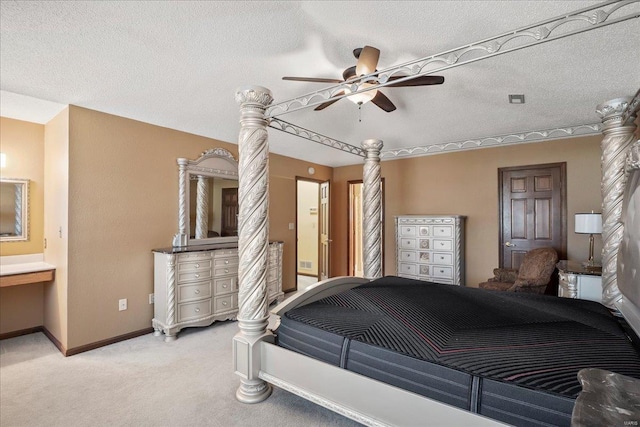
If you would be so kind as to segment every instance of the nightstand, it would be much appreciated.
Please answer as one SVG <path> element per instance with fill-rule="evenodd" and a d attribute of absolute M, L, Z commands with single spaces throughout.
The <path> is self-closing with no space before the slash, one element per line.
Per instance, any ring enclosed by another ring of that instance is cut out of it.
<path fill-rule="evenodd" d="M 559 272 L 559 276 L 558 297 L 574 298 L 590 300 L 602 303 L 602 293 L 601 268 L 584 267 L 580 262 L 566 260 L 562 260 L 557 265 Z"/>

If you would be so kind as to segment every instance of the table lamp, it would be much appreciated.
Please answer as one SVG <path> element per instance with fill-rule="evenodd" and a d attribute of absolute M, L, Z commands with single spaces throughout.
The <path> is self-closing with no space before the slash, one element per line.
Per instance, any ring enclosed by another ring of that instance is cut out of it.
<path fill-rule="evenodd" d="M 602 230 L 602 217 L 600 213 L 590 212 L 592 213 L 575 213 L 575 233 L 582 234 L 590 234 L 589 243 L 589 260 L 582 264 L 589 267 L 595 266 L 594 257 L 594 234 L 601 234 Z"/>

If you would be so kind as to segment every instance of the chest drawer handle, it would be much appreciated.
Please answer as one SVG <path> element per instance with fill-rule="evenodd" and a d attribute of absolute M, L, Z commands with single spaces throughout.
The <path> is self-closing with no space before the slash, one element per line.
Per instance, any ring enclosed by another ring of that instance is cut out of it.
<path fill-rule="evenodd" d="M 222 302 L 223 306 L 227 306 L 229 304 L 225 301 Z"/>
<path fill-rule="evenodd" d="M 227 264 L 230 262 L 227 260 L 225 260 L 224 263 Z"/>
<path fill-rule="evenodd" d="M 444 246 L 444 243 L 442 242 L 439 243 L 441 244 L 439 245 Z"/>
<path fill-rule="evenodd" d="M 198 268 L 201 266 L 198 264 L 196 264 L 195 267 Z"/>
<path fill-rule="evenodd" d="M 225 273 L 228 273 L 230 271 L 227 269 L 225 269 Z"/>
<path fill-rule="evenodd" d="M 196 307 L 194 310 L 197 314 L 198 313 L 200 312 L 200 309 Z"/>
<path fill-rule="evenodd" d="M 197 295 L 200 294 L 200 290 L 198 289 L 197 289 L 193 292 Z"/>
<path fill-rule="evenodd" d="M 440 257 L 441 261 L 442 260 L 446 259 L 444 257 Z"/>
<path fill-rule="evenodd" d="M 225 283 L 222 287 L 226 289 L 228 285 L 226 284 Z"/>
<path fill-rule="evenodd" d="M 440 273 L 444 273 L 444 270 L 440 270 Z"/>
<path fill-rule="evenodd" d="M 199 274 L 195 274 L 195 278 L 199 278 L 201 276 Z"/>

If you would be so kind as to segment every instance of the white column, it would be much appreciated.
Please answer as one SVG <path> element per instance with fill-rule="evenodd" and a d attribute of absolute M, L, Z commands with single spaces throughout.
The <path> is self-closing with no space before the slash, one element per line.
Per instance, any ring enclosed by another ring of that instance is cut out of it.
<path fill-rule="evenodd" d="M 382 276 L 382 193 L 380 163 L 380 152 L 383 146 L 382 140 L 370 139 L 362 142 L 361 146 L 366 152 L 363 175 L 363 273 L 365 278 L 372 279 L 378 278 Z"/>
<path fill-rule="evenodd" d="M 602 236 L 603 242 L 602 267 L 603 304 L 613 309 L 615 301 L 620 297 L 616 274 L 618 249 L 623 237 L 623 226 L 621 220 L 624 185 L 625 181 L 625 156 L 634 139 L 634 134 L 636 127 L 633 123 L 635 115 L 631 116 L 627 123 L 623 122 L 622 114 L 631 98 L 618 98 L 599 105 L 595 111 L 602 117 L 604 137 L 601 144 L 602 154 L 601 160 L 602 174 L 601 188 L 603 204 L 602 209 Z"/>
<path fill-rule="evenodd" d="M 178 158 L 177 161 L 179 169 L 179 190 L 178 199 L 179 203 L 178 222 L 178 233 L 174 235 L 173 244 L 174 247 L 187 246 L 189 235 L 189 231 L 187 228 L 187 199 L 186 195 L 188 190 L 187 174 L 186 169 L 188 162 L 188 160 L 184 158 Z"/>
<path fill-rule="evenodd" d="M 258 86 L 242 87 L 236 93 L 236 100 L 240 106 L 239 161 L 239 187 L 238 191 L 239 205 L 238 230 L 239 264 L 239 306 L 238 319 L 239 331 L 233 339 L 234 366 L 236 374 L 240 376 L 242 382 L 236 393 L 237 400 L 246 403 L 259 403 L 271 395 L 271 386 L 259 378 L 260 360 L 259 350 L 261 341 L 273 341 L 273 335 L 267 330 L 268 316 L 266 275 L 267 271 L 268 246 L 268 136 L 266 128 L 268 123 L 265 117 L 265 109 L 273 100 L 271 93 L 268 89 Z"/>
<path fill-rule="evenodd" d="M 196 220 L 195 239 L 203 239 L 207 238 L 208 230 L 208 178 L 202 175 L 198 175 L 197 188 L 196 211 Z"/>

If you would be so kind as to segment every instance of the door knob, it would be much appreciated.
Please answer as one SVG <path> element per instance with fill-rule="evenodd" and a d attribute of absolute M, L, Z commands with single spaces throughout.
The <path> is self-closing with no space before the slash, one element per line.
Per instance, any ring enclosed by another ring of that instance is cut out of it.
<path fill-rule="evenodd" d="M 510 247 L 516 247 L 516 245 L 511 243 L 512 242 L 507 242 L 506 241 L 505 246 Z"/>

